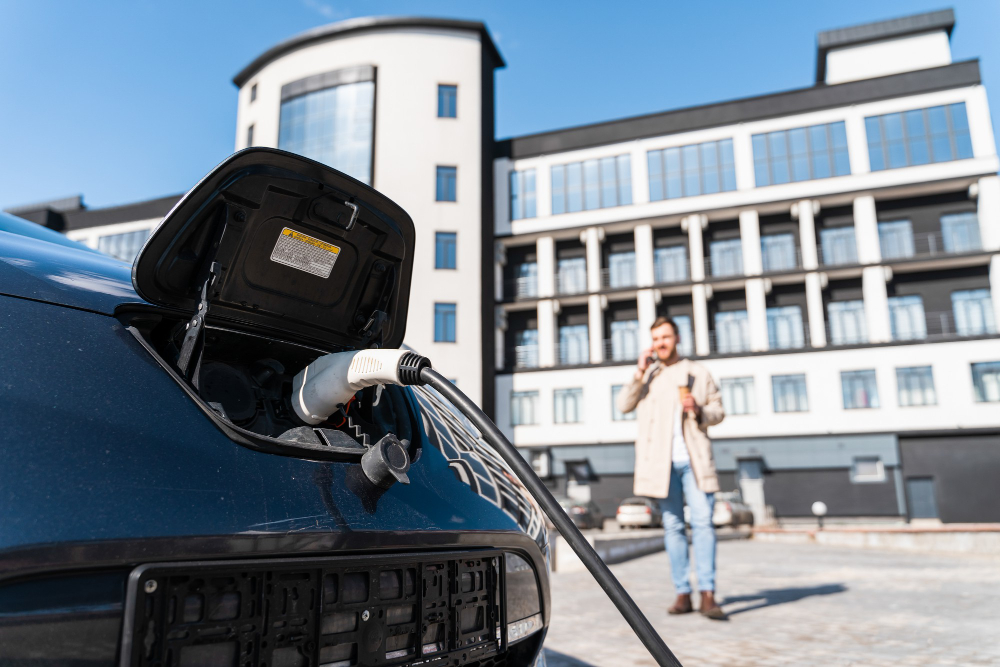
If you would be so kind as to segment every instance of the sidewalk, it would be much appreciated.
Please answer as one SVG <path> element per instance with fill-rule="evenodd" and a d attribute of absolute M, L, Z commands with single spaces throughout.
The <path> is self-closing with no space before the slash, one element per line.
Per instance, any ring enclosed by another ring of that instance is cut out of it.
<path fill-rule="evenodd" d="M 925 553 L 939 553 L 1000 554 L 1000 524 L 905 524 L 901 525 L 829 525 L 820 530 L 817 526 L 771 527 L 755 528 L 752 539 L 759 542 L 772 542 L 784 544 L 798 544 L 813 543 L 834 546 L 885 549 Z"/>

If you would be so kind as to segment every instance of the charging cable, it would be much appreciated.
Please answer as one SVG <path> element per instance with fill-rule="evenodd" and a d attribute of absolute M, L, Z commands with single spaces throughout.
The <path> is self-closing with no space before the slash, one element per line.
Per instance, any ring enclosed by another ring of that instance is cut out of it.
<path fill-rule="evenodd" d="M 523 484 L 615 605 L 652 656 L 660 666 L 681 666 L 679 662 L 624 588 L 517 450 L 482 410 L 450 381 L 433 369 L 428 359 L 408 350 L 364 350 L 335 353 L 321 357 L 295 376 L 293 404 L 296 413 L 307 423 L 315 424 L 323 421 L 362 388 L 378 384 L 429 385 L 452 403 L 478 428 L 484 439 L 503 459 Z"/>

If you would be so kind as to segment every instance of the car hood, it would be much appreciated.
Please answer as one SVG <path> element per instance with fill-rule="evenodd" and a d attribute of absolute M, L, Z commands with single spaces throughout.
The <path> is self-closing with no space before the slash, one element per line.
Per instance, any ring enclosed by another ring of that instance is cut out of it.
<path fill-rule="evenodd" d="M 0 230 L 0 294 L 56 304 L 111 315 L 121 304 L 140 304 L 145 302 L 136 294 L 131 282 L 129 264 L 86 249 L 51 242 Z"/>

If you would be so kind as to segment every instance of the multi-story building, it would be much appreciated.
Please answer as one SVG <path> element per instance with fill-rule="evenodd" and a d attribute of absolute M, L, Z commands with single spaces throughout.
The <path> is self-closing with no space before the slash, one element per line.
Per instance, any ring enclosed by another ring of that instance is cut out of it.
<path fill-rule="evenodd" d="M 606 511 L 631 492 L 636 424 L 614 407 L 616 393 L 630 378 L 656 316 L 671 316 L 679 326 L 683 352 L 705 363 L 720 386 L 728 417 L 711 431 L 722 487 L 761 497 L 780 516 L 809 515 L 812 502 L 822 500 L 833 515 L 939 517 L 946 521 L 1000 519 L 992 494 L 1000 462 L 1000 347 L 994 314 L 1000 312 L 1000 165 L 978 61 L 952 62 L 950 48 L 953 13 L 945 11 L 820 33 L 816 84 L 804 89 L 509 139 L 501 144 L 495 165 L 497 422 L 540 471 L 558 481 L 597 474 L 590 491 Z"/>
<path fill-rule="evenodd" d="M 238 73 L 237 149 L 252 145 L 287 149 L 323 161 L 385 192 L 412 214 L 418 233 L 406 340 L 485 407 L 554 489 L 584 485 L 607 513 L 632 490 L 634 422 L 614 408 L 615 393 L 628 381 L 656 316 L 667 315 L 679 325 L 683 353 L 705 363 L 720 385 L 728 417 L 711 431 L 723 488 L 741 489 L 781 517 L 808 516 L 813 501 L 824 500 L 832 515 L 1000 521 L 994 481 L 1000 469 L 1000 185 L 995 139 L 977 60 L 952 62 L 950 46 L 954 17 L 950 10 L 820 33 L 815 84 L 798 90 L 495 141 L 493 71 L 504 63 L 482 23 L 435 19 L 360 19 L 317 28 L 274 46 Z M 20 208 L 19 213 L 127 260 L 177 196 L 111 209 L 84 209 L 78 199 Z"/>

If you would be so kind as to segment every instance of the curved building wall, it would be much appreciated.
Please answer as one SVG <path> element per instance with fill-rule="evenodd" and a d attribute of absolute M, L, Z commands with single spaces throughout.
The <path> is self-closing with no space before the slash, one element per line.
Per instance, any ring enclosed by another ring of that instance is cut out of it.
<path fill-rule="evenodd" d="M 364 180 L 397 202 L 413 217 L 417 231 L 412 292 L 409 307 L 406 343 L 430 357 L 441 372 L 456 381 L 475 401 L 483 400 L 482 267 L 484 196 L 491 212 L 492 173 L 484 183 L 483 164 L 491 165 L 492 120 L 493 68 L 478 31 L 426 27 L 384 27 L 341 35 L 292 50 L 265 64 L 244 82 L 239 91 L 236 150 L 252 145 L 289 148 L 320 160 Z M 307 108 L 326 116 L 323 130 L 337 137 L 338 148 L 314 139 L 295 135 L 310 121 L 300 118 Z M 435 303 L 455 304 L 454 342 L 435 342 Z M 436 233 L 455 233 L 456 269 L 435 268 Z M 455 168 L 455 201 L 437 201 L 436 179 L 438 166 Z M 457 85 L 456 118 L 438 118 L 438 85 Z M 373 148 L 368 179 L 364 152 L 368 144 L 365 102 L 374 86 Z"/>

